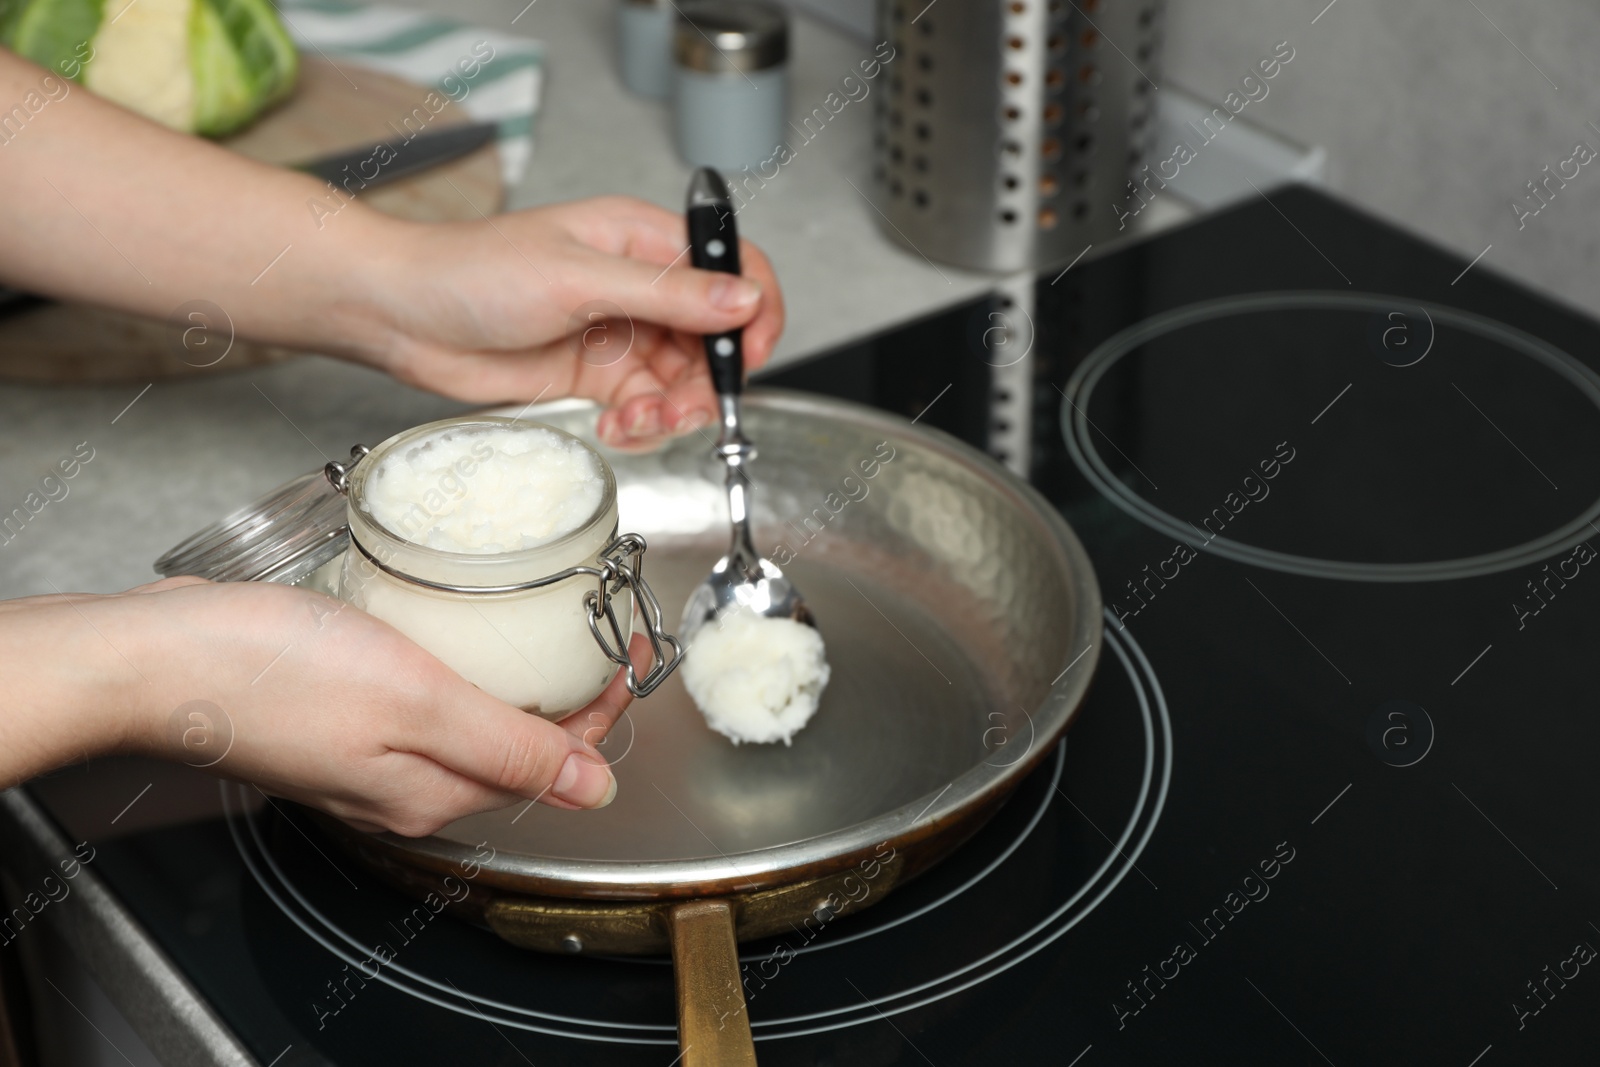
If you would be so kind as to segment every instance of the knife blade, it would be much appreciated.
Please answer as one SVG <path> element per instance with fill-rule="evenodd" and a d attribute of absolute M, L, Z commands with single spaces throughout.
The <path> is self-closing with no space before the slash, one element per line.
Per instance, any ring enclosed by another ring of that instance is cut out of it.
<path fill-rule="evenodd" d="M 384 185 L 463 156 L 495 139 L 499 124 L 492 122 L 477 122 L 417 134 L 397 146 L 392 141 L 376 142 L 364 147 L 343 151 L 291 167 L 337 185 L 347 177 L 355 177 L 365 184 L 356 190 Z M 379 154 L 386 147 L 391 156 L 386 162 L 380 161 Z M 367 171 L 376 167 L 375 173 L 369 178 Z"/>
<path fill-rule="evenodd" d="M 494 140 L 499 130 L 496 122 L 475 122 L 417 134 L 397 145 L 392 141 L 372 143 L 363 147 L 344 150 L 288 167 L 358 194 L 366 190 L 388 184 L 465 156 Z M 0 286 L 0 320 L 52 303 L 52 299 Z M 379 155 L 386 146 L 389 155 L 386 161 Z M 352 177 L 357 181 L 353 184 L 346 181 Z"/>

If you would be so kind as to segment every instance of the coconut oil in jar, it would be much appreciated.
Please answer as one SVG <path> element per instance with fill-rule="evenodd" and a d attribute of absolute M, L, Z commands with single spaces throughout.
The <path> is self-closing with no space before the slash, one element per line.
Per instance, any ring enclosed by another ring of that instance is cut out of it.
<path fill-rule="evenodd" d="M 596 590 L 596 579 L 582 574 L 536 588 L 498 591 L 594 563 L 618 532 L 615 476 L 600 455 L 581 440 L 555 428 L 507 418 L 477 416 L 436 422 L 395 436 L 372 450 L 352 473 L 347 497 L 351 544 L 341 571 L 339 596 L 390 624 L 478 687 L 509 704 L 557 720 L 594 700 L 618 670 L 591 632 L 586 596 Z M 611 594 L 611 606 L 626 644 L 634 616 L 631 592 L 624 587 Z"/>

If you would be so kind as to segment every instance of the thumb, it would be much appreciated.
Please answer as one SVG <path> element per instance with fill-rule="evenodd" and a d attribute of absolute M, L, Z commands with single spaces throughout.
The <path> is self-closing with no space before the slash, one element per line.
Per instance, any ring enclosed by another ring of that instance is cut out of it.
<path fill-rule="evenodd" d="M 701 270 L 683 265 L 665 267 L 628 257 L 597 255 L 572 277 L 572 296 L 578 303 L 599 293 L 620 306 L 629 318 L 695 334 L 721 333 L 745 325 L 755 318 L 765 296 L 761 282 L 746 276 Z"/>
<path fill-rule="evenodd" d="M 407 748 L 492 789 L 567 808 L 598 808 L 609 804 L 616 794 L 616 783 L 604 758 L 586 740 L 539 716 L 516 709 L 463 682 L 459 692 L 451 692 Z"/>
<path fill-rule="evenodd" d="M 199 576 L 180 576 L 166 577 L 125 590 L 123 595 L 142 595 L 195 585 L 201 585 L 212 584 L 207 580 Z"/>

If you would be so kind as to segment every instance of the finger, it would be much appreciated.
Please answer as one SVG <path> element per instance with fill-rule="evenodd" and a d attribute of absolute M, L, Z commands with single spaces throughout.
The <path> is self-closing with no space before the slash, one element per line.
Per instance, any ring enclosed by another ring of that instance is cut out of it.
<path fill-rule="evenodd" d="M 412 383 L 462 399 L 485 402 L 523 400 L 544 396 L 582 396 L 608 403 L 650 390 L 655 381 L 652 361 L 669 333 L 651 322 L 628 319 L 608 324 L 604 343 L 591 341 L 591 331 L 576 333 L 525 350 L 449 351 L 447 360 L 423 361 L 430 373 L 411 376 Z M 642 373 L 648 381 L 624 389 L 629 379 Z"/>
<path fill-rule="evenodd" d="M 608 434 L 607 443 L 625 451 L 649 448 L 664 436 L 665 406 L 662 399 L 665 395 L 655 383 L 651 382 L 651 391 L 628 399 L 615 406 L 613 416 L 608 422 L 604 432 Z"/>
<path fill-rule="evenodd" d="M 765 297 L 762 284 L 754 278 L 692 268 L 684 263 L 669 267 L 643 260 L 597 252 L 574 255 L 563 281 L 567 300 L 575 306 L 600 297 L 616 303 L 631 319 L 699 333 L 718 333 L 742 327 L 757 317 Z"/>
<path fill-rule="evenodd" d="M 685 215 L 634 197 L 609 196 L 568 204 L 571 211 L 567 224 L 570 232 L 580 241 L 600 251 L 654 262 L 663 267 L 685 260 L 689 252 Z"/>
<path fill-rule="evenodd" d="M 619 669 L 616 675 L 601 694 L 591 703 L 560 722 L 560 726 L 591 748 L 600 744 L 634 699 L 627 685 L 626 673 Z M 649 669 L 652 649 L 645 634 L 634 634 L 630 642 L 629 655 L 637 675 L 642 678 Z"/>
<path fill-rule="evenodd" d="M 426 757 L 410 752 L 391 752 L 380 758 L 376 765 L 380 783 L 359 797 L 333 798 L 317 794 L 295 795 L 305 790 L 277 789 L 273 792 L 316 806 L 370 833 L 385 830 L 408 837 L 432 836 L 454 821 L 480 812 L 499 810 L 527 800 L 515 794 L 494 789 L 459 774 Z"/>
<path fill-rule="evenodd" d="M 687 348 L 677 340 L 684 335 L 677 331 L 664 334 L 648 358 L 652 370 L 658 379 L 668 385 L 676 383 L 697 371 L 709 380 L 709 372 L 702 346 L 697 344 Z"/>
<path fill-rule="evenodd" d="M 657 446 L 669 437 L 707 428 L 715 422 L 716 401 L 704 359 L 681 350 L 675 340 L 664 343 L 672 348 L 669 354 L 651 356 L 615 385 L 610 395 L 602 398 L 612 406 L 597 420 L 597 434 L 607 446 L 626 451 L 648 450 Z M 698 337 L 692 343 L 699 348 Z"/>
<path fill-rule="evenodd" d="M 611 447 L 626 451 L 650 450 L 661 445 L 667 438 L 697 432 L 711 445 L 708 429 L 717 422 L 718 402 L 710 378 L 701 336 L 673 331 L 662 339 L 655 351 L 645 357 L 649 374 L 622 382 L 611 399 L 614 406 L 601 414 L 596 428 L 601 440 Z"/>
<path fill-rule="evenodd" d="M 784 328 L 786 317 L 786 305 L 772 265 L 766 255 L 753 243 L 741 240 L 741 260 L 744 274 L 762 284 L 763 296 L 758 313 L 744 328 L 744 354 L 747 373 L 763 366 L 769 359 Z"/>
<path fill-rule="evenodd" d="M 392 779 L 407 786 L 402 795 L 396 796 L 377 812 L 378 820 L 394 833 L 409 837 L 424 837 L 437 833 L 456 820 L 481 812 L 501 810 L 515 804 L 526 804 L 526 799 L 515 793 L 487 786 L 424 757 L 408 753 L 390 753 L 403 758 L 411 765 Z"/>
<path fill-rule="evenodd" d="M 688 263 L 686 225 L 683 215 L 631 197 L 608 197 L 603 199 L 604 212 L 585 213 L 580 221 L 575 219 L 575 234 L 589 246 L 670 267 L 669 275 Z M 760 248 L 747 240 L 740 240 L 742 274 L 763 285 L 763 296 L 759 314 L 746 325 L 746 362 L 751 369 L 766 363 L 785 324 L 785 306 L 773 266 Z M 719 331 L 696 326 L 681 326 L 698 333 Z M 599 228 L 592 224 L 595 218 L 604 220 Z"/>
<path fill-rule="evenodd" d="M 409 384 L 460 400 L 477 403 L 528 401 L 540 396 L 557 397 L 572 394 L 577 361 L 571 358 L 575 347 L 581 351 L 581 343 L 568 336 L 555 341 L 521 350 L 464 351 L 453 349 L 422 348 L 403 370 L 397 370 L 395 375 Z"/>
<path fill-rule="evenodd" d="M 177 576 L 165 578 L 152 582 L 133 587 L 125 591 L 125 595 L 141 595 L 189 586 L 209 584 L 208 580 L 200 577 L 192 576 Z"/>
<path fill-rule="evenodd" d="M 553 799 L 581 808 L 603 807 L 613 799 L 617 787 L 605 760 L 579 737 L 534 714 L 524 713 L 464 683 L 449 690 L 429 715 L 420 716 L 402 750 L 425 756 L 464 776 L 493 789 L 536 800 Z"/>
<path fill-rule="evenodd" d="M 703 429 L 716 421 L 717 400 L 710 378 L 701 334 L 675 329 L 652 348 L 643 348 L 651 372 L 648 379 L 620 382 L 609 395 L 618 414 L 602 418 L 598 428 L 603 441 L 623 450 L 652 449 L 665 438 Z M 743 332 L 747 371 L 760 366 L 768 360 L 784 325 L 784 306 L 766 258 L 748 243 L 753 268 L 772 283 L 766 293 L 774 298 L 770 306 L 764 298 L 761 312 Z"/>
<path fill-rule="evenodd" d="M 682 435 L 698 431 L 714 448 L 714 431 L 709 428 L 715 423 L 716 394 L 711 384 L 709 373 L 703 369 L 698 373 L 687 374 L 664 390 L 666 409 L 673 417 L 666 428 L 669 433 Z"/>

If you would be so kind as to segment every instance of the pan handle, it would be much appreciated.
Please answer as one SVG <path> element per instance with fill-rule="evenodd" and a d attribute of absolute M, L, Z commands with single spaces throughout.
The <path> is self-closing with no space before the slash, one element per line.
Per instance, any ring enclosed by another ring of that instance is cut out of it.
<path fill-rule="evenodd" d="M 732 905 L 726 900 L 693 900 L 671 906 L 667 914 L 676 982 L 682 1067 L 756 1067 L 757 1062 L 742 987 Z"/>

